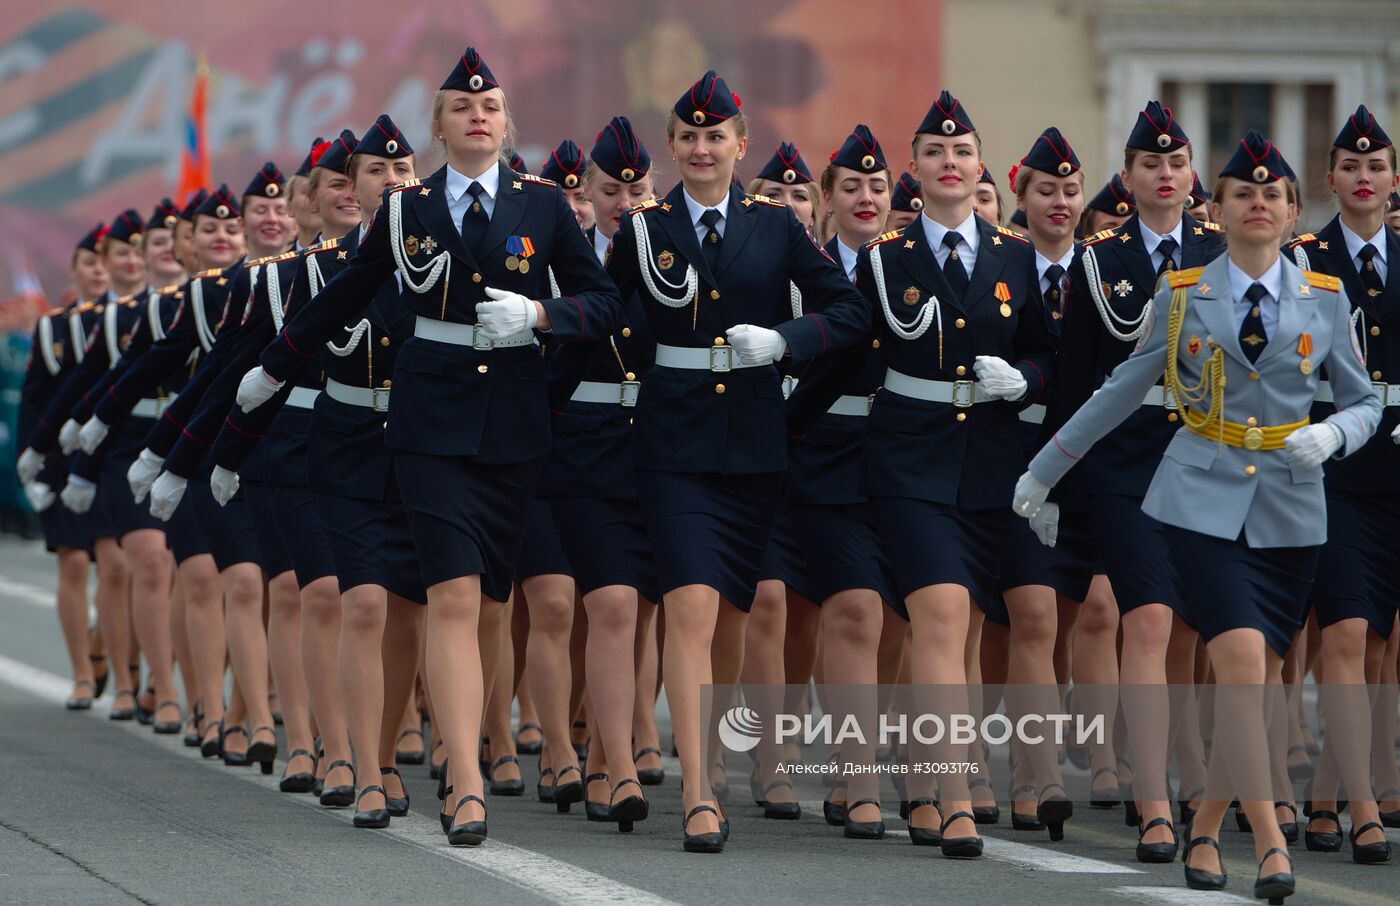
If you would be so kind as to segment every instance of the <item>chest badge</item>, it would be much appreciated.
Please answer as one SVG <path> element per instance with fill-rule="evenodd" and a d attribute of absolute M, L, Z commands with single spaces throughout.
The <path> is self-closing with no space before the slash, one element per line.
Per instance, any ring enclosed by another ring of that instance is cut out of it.
<path fill-rule="evenodd" d="M 1123 298 L 1127 297 L 1132 291 L 1133 285 L 1128 279 L 1122 279 L 1112 288 L 1118 297 Z"/>
<path fill-rule="evenodd" d="M 666 271 L 670 270 L 673 266 L 675 262 L 675 256 L 673 252 L 669 250 L 664 250 L 657 256 L 657 266 L 659 270 Z"/>
<path fill-rule="evenodd" d="M 404 250 L 410 257 L 418 254 L 420 246 L 418 237 L 409 234 L 404 241 Z"/>
<path fill-rule="evenodd" d="M 918 288 L 914 286 L 910 286 L 903 292 L 903 300 L 905 305 L 912 306 L 918 303 L 920 298 L 921 294 Z"/>
<path fill-rule="evenodd" d="M 426 254 L 432 255 L 438 246 L 437 242 L 433 237 L 429 236 L 423 239 L 420 244 L 421 250 Z"/>
<path fill-rule="evenodd" d="M 518 270 L 521 274 L 527 274 L 530 268 L 528 259 L 535 251 L 532 240 L 527 236 L 509 236 L 506 243 L 506 248 L 509 254 L 505 261 L 505 265 L 508 270 L 514 271 Z"/>
<path fill-rule="evenodd" d="M 1187 343 L 1187 351 L 1193 358 L 1199 355 L 1201 348 L 1201 342 L 1200 337 L 1192 334 Z"/>
<path fill-rule="evenodd" d="M 1012 309 L 1009 303 L 1011 297 L 1011 293 L 1008 284 L 1004 282 L 999 282 L 995 285 L 994 292 L 994 296 L 998 301 L 1002 303 L 998 309 L 1003 318 L 1010 318 L 1012 314 Z"/>
<path fill-rule="evenodd" d="M 1313 342 L 1310 333 L 1305 332 L 1300 335 L 1297 346 L 1297 352 L 1300 356 L 1299 369 L 1303 375 L 1309 375 L 1313 369 L 1313 364 L 1309 358 L 1313 351 Z"/>

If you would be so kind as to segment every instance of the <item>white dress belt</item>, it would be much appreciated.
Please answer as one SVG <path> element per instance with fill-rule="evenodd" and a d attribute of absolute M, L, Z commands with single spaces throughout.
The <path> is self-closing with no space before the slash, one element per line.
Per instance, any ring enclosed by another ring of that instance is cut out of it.
<path fill-rule="evenodd" d="M 173 393 L 169 398 L 152 398 L 142 399 L 137 402 L 132 411 L 132 415 L 137 417 L 154 418 L 160 417 L 164 410 L 176 399 L 177 395 Z"/>
<path fill-rule="evenodd" d="M 344 404 L 368 408 L 378 412 L 388 412 L 390 388 L 372 388 L 347 385 L 327 377 L 325 392 L 328 397 Z"/>
<path fill-rule="evenodd" d="M 950 403 L 956 408 L 970 408 L 975 404 L 998 400 L 985 391 L 978 382 L 971 380 L 947 381 L 918 378 L 900 372 L 892 368 L 887 368 L 883 388 L 901 396 L 932 402 Z"/>
<path fill-rule="evenodd" d="M 492 339 L 477 325 L 442 321 L 421 316 L 416 316 L 414 331 L 416 337 L 438 342 L 467 347 L 483 351 L 494 349 L 519 347 L 532 345 L 536 342 L 533 330 L 528 330 L 499 339 Z"/>
<path fill-rule="evenodd" d="M 743 364 L 733 352 L 733 347 L 725 345 L 718 345 L 700 348 L 670 346 L 658 343 L 656 347 L 655 364 L 664 367 L 725 373 L 735 370 L 757 367 L 767 363 Z"/>
<path fill-rule="evenodd" d="M 1400 385 L 1373 381 L 1372 386 L 1378 397 L 1382 406 L 1387 408 L 1400 406 Z M 1329 381 L 1320 381 L 1316 392 L 1315 401 L 1325 403 L 1335 403 L 1333 392 Z"/>
<path fill-rule="evenodd" d="M 868 416 L 874 396 L 842 395 L 835 401 L 827 411 L 831 415 L 864 417 Z"/>
<path fill-rule="evenodd" d="M 636 407 L 641 383 L 633 380 L 617 383 L 582 381 L 571 395 L 571 402 L 596 403 L 619 405 L 626 408 Z"/>
<path fill-rule="evenodd" d="M 297 408 L 310 409 L 314 407 L 315 400 L 321 391 L 315 388 L 297 386 L 292 389 L 285 405 Z"/>

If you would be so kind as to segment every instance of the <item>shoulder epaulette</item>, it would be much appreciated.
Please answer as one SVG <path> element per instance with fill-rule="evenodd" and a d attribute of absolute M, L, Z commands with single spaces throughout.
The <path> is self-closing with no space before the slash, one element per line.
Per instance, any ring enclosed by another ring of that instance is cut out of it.
<path fill-rule="evenodd" d="M 900 229 L 884 233 L 874 239 L 867 242 L 865 248 L 872 248 L 904 236 L 904 230 Z"/>
<path fill-rule="evenodd" d="M 1303 274 L 1311 286 L 1317 288 L 1335 292 L 1339 291 L 1341 287 L 1341 283 L 1340 278 L 1333 276 L 1309 270 L 1303 270 Z"/>
<path fill-rule="evenodd" d="M 83 314 L 94 309 L 96 307 L 96 303 L 92 301 L 84 301 L 73 307 L 69 313 L 72 314 Z"/>
<path fill-rule="evenodd" d="M 1305 233 L 1297 236 L 1286 244 L 1286 248 L 1291 249 L 1304 244 L 1317 241 L 1316 235 L 1311 233 Z"/>
<path fill-rule="evenodd" d="M 280 256 L 276 255 L 272 255 L 248 260 L 246 264 L 249 268 L 262 266 L 274 261 Z"/>
<path fill-rule="evenodd" d="M 135 304 L 135 293 L 120 296 L 116 301 L 116 303 L 131 307 Z"/>
<path fill-rule="evenodd" d="M 159 288 L 155 290 L 155 294 L 163 296 L 172 294 L 179 290 L 181 283 L 177 283 L 164 287 Z"/>
<path fill-rule="evenodd" d="M 216 277 L 221 275 L 224 269 L 218 267 L 214 267 L 195 273 L 191 279 L 203 279 L 211 277 Z"/>
<path fill-rule="evenodd" d="M 1188 287 L 1195 285 L 1199 283 L 1205 267 L 1192 268 L 1170 271 L 1167 278 L 1169 286 L 1174 289 Z"/>
<path fill-rule="evenodd" d="M 784 203 L 763 195 L 759 195 L 747 194 L 746 198 L 758 203 L 776 207 L 787 207 Z"/>
<path fill-rule="evenodd" d="M 661 202 L 656 199 L 652 199 L 630 209 L 626 212 L 629 216 L 638 213 L 660 206 Z"/>
<path fill-rule="evenodd" d="M 1224 233 L 1224 228 L 1218 223 L 1207 221 L 1200 221 L 1199 225 L 1210 232 L 1219 233 Z"/>
<path fill-rule="evenodd" d="M 294 249 L 267 258 L 264 263 L 277 263 L 293 259 L 299 257 L 300 253 Z"/>
<path fill-rule="evenodd" d="M 338 248 L 341 240 L 337 239 L 330 239 L 307 247 L 295 254 L 303 256 L 313 255 L 328 250 Z"/>
<path fill-rule="evenodd" d="M 1030 240 L 1027 236 L 1021 233 L 1003 226 L 997 226 L 996 229 L 999 234 L 1013 238 L 1025 243 L 1029 244 Z"/>
<path fill-rule="evenodd" d="M 415 187 L 421 184 L 421 180 L 416 178 L 397 185 L 392 187 L 388 190 L 392 193 Z"/>
<path fill-rule="evenodd" d="M 517 178 L 525 182 L 530 182 L 552 187 L 557 187 L 558 183 L 552 180 L 531 174 L 525 173 L 515 173 L 512 171 Z"/>
<path fill-rule="evenodd" d="M 1097 232 L 1084 241 L 1084 246 L 1091 246 L 1097 244 L 1115 236 L 1117 233 L 1117 228 L 1110 228 Z"/>

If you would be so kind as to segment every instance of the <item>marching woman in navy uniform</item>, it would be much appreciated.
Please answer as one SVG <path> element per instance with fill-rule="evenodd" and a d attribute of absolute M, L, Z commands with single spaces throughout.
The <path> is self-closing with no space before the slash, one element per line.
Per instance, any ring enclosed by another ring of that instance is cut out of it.
<path fill-rule="evenodd" d="M 921 185 L 911 173 L 904 171 L 896 181 L 891 194 L 890 212 L 885 231 L 902 229 L 915 221 L 922 208 Z"/>
<path fill-rule="evenodd" d="M 65 466 L 58 456 L 47 460 L 27 447 L 21 454 L 17 468 L 26 498 L 40 518 L 47 549 L 56 555 L 58 565 L 57 606 L 59 621 L 72 666 L 74 687 L 65 705 L 71 710 L 87 710 L 103 690 L 108 676 L 94 677 L 95 656 L 90 655 L 87 586 L 92 539 L 89 514 L 80 515 L 54 502 L 65 479 Z M 74 248 L 70 264 L 76 297 L 72 305 L 45 313 L 37 322 L 21 393 L 17 437 L 30 438 L 46 405 L 78 364 L 75 351 L 81 352 L 86 340 L 79 311 L 107 293 L 109 277 L 97 248 L 105 227 L 98 225 L 81 239 Z"/>
<path fill-rule="evenodd" d="M 813 599 L 821 605 L 820 644 L 823 683 L 862 690 L 860 702 L 844 695 L 835 699 L 862 721 L 872 721 L 877 710 L 876 683 L 893 684 L 897 678 L 898 659 L 882 648 L 881 641 L 902 643 L 906 620 L 887 559 L 877 537 L 867 498 L 860 493 L 860 473 L 866 417 L 884 373 L 879 356 L 867 355 L 864 368 L 800 436 L 790 439 L 787 496 Z M 830 160 L 821 177 L 823 207 L 832 213 L 833 234 L 824 249 L 851 282 L 856 282 L 858 251 L 881 234 L 891 209 L 890 172 L 881 146 L 866 125 L 857 125 Z M 823 808 L 828 821 L 852 838 L 869 839 L 884 835 L 878 800 L 878 775 L 869 774 L 833 788 Z M 810 397 L 800 382 L 789 403 L 789 413 L 799 413 Z M 845 746 L 842 759 L 870 763 L 875 753 Z M 885 601 L 898 618 L 886 624 Z"/>
<path fill-rule="evenodd" d="M 626 299 L 639 299 L 657 341 L 655 365 L 644 375 L 634 434 L 638 492 L 666 612 L 663 670 L 683 774 L 685 850 L 704 852 L 722 851 L 727 827 L 711 794 L 702 747 L 701 687 L 711 681 L 711 645 L 713 638 L 742 639 L 743 610 L 752 602 L 766 541 L 777 509 L 786 462 L 781 364 L 790 353 L 794 365 L 851 343 L 865 331 L 870 314 L 857 293 L 786 206 L 766 198 L 747 196 L 733 183 L 734 165 L 747 148 L 747 127 L 736 97 L 712 70 L 680 97 L 667 119 L 668 142 L 683 180 L 665 198 L 631 210 L 614 239 L 608 270 Z M 808 314 L 792 319 L 791 284 L 802 294 Z"/>
<path fill-rule="evenodd" d="M 1182 583 L 1186 613 L 1205 640 L 1216 677 L 1217 710 L 1211 792 L 1194 816 L 1184 862 L 1188 887 L 1223 890 L 1226 880 L 1218 835 L 1232 794 L 1237 794 L 1252 823 L 1259 870 L 1253 894 L 1279 904 L 1295 890 L 1292 868 L 1274 813 L 1262 691 L 1266 682 L 1278 683 L 1281 664 L 1302 621 L 1327 526 L 1322 463 L 1361 450 L 1379 423 L 1383 409 L 1366 373 L 1351 325 L 1352 311 L 1340 279 L 1300 269 L 1278 251 L 1277 238 L 1289 211 L 1281 155 L 1263 136 L 1250 131 L 1220 174 L 1212 207 L 1229 237 L 1228 253 L 1207 265 L 1174 272 L 1144 311 L 1143 331 L 1132 355 L 1043 447 L 1017 485 L 1015 510 L 1030 518 L 1043 504 L 1050 489 L 1101 439 L 1140 408 L 1143 397 L 1165 371 L 1166 386 L 1182 405 L 1181 422 L 1158 464 L 1142 508 L 1162 524 Z M 1321 422 L 1308 423 L 1323 364 L 1327 366 L 1336 411 Z"/>
<path fill-rule="evenodd" d="M 1365 686 L 1381 683 L 1380 663 L 1396 617 L 1395 589 L 1400 586 L 1400 565 L 1394 555 L 1394 541 L 1400 537 L 1400 455 L 1391 439 L 1400 435 L 1400 389 L 1391 390 L 1389 380 L 1400 380 L 1400 343 L 1390 339 L 1400 328 L 1400 238 L 1384 227 L 1386 200 L 1397 184 L 1396 153 L 1390 138 L 1364 104 L 1350 117 L 1334 141 L 1329 157 L 1328 183 L 1337 196 L 1341 211 L 1325 228 L 1291 242 L 1287 249 L 1300 267 L 1341 278 L 1352 308 L 1366 369 L 1385 408 L 1375 437 L 1353 456 L 1326 465 L 1328 543 L 1322 549 L 1311 600 L 1321 634 L 1321 709 L 1329 729 L 1314 790 L 1306 840 L 1308 850 L 1339 851 L 1343 841 L 1334 797 L 1339 774 L 1352 821 L 1352 857 L 1357 862 L 1385 861 L 1390 854 L 1371 787 L 1371 719 Z M 1330 385 L 1320 392 L 1319 415 L 1331 411 Z"/>
<path fill-rule="evenodd" d="M 966 711 L 968 637 L 976 635 L 981 609 L 991 606 L 1012 515 L 1007 504 L 1024 453 L 1004 438 L 1018 433 L 1017 411 L 1038 402 L 1052 377 L 1053 345 L 1040 294 L 1033 250 L 1022 236 L 984 221 L 974 213 L 974 194 L 982 168 L 978 137 L 967 109 L 944 90 L 915 130 L 911 170 L 921 183 L 923 207 L 919 220 L 904 230 L 886 234 L 861 250 L 856 281 L 865 296 L 870 317 L 865 342 L 877 339 L 886 370 L 867 421 L 862 485 L 912 625 L 913 682 L 944 687 L 940 710 Z M 952 773 L 940 779 L 941 827 L 932 797 L 920 794 L 910 801 L 910 826 L 931 842 L 936 833 L 945 857 L 980 857 L 983 842 L 976 833 L 966 777 Z M 821 361 L 807 373 L 816 407 L 836 400 L 862 362 L 852 354 L 826 368 Z M 1054 827 L 1070 816 L 1070 801 L 1050 786 L 1040 806 L 1042 820 Z M 966 747 L 942 741 L 932 760 L 968 762 Z M 799 434 L 806 426 L 795 419 L 790 428 Z"/>
<path fill-rule="evenodd" d="M 1127 221 L 1136 210 L 1135 200 L 1124 184 L 1120 175 L 1115 173 L 1093 198 L 1088 201 L 1079 225 L 1079 236 L 1086 238 L 1106 230 L 1117 228 Z"/>
<path fill-rule="evenodd" d="M 1180 617 L 1180 592 L 1163 528 L 1140 508 L 1157 459 L 1180 424 L 1175 404 L 1154 386 L 1128 422 L 1112 431 L 1081 465 L 1092 529 L 1121 614 L 1123 636 L 1120 677 L 1126 693 L 1144 699 L 1123 707 L 1134 765 L 1134 790 L 1123 798 L 1138 804 L 1126 810 L 1126 822 L 1139 825 L 1138 860 L 1146 862 L 1172 862 L 1177 848 L 1165 784 L 1169 725 L 1157 717 L 1166 713 L 1167 682 L 1191 683 L 1196 635 Z M 1146 308 L 1160 276 L 1173 269 L 1200 266 L 1221 252 L 1217 228 L 1186 215 L 1183 208 L 1193 180 L 1190 142 L 1169 110 L 1153 100 L 1139 115 L 1125 148 L 1124 186 L 1136 197 L 1137 211 L 1120 228 L 1089 236 L 1070 268 L 1070 297 L 1064 307 L 1057 382 L 1046 413 L 1045 436 L 1052 434 L 1097 388 L 1146 330 Z M 1201 765 L 1187 765 L 1182 776 L 1201 778 Z M 1108 651 L 1084 651 L 1075 655 L 1108 660 Z M 1197 782 L 1183 798 L 1193 800 Z"/>
<path fill-rule="evenodd" d="M 565 138 L 542 166 L 539 175 L 556 183 L 560 186 L 581 230 L 588 231 L 595 225 L 595 216 L 592 203 L 584 183 L 588 160 L 574 141 Z"/>
<path fill-rule="evenodd" d="M 981 218 L 994 225 L 1000 225 L 1004 207 L 1000 191 L 989 169 L 983 162 L 983 169 L 978 179 L 973 198 L 974 212 Z"/>
<path fill-rule="evenodd" d="M 626 832 L 649 814 L 633 753 L 634 706 L 637 701 L 635 656 L 641 644 L 649 643 L 658 594 L 651 549 L 635 490 L 632 419 L 640 391 L 639 377 L 651 366 L 655 346 L 639 298 L 629 297 L 619 327 L 604 341 L 564 345 L 553 352 L 548 366 L 554 442 L 539 494 L 547 497 L 587 613 L 586 670 L 593 734 L 588 750 L 587 784 L 602 794 L 585 799 L 589 820 L 613 820 Z M 625 117 L 615 117 L 600 133 L 582 181 L 591 196 L 597 198 L 598 234 L 614 237 L 628 197 L 651 198 L 650 156 Z"/>
<path fill-rule="evenodd" d="M 550 444 L 543 371 L 534 331 L 560 341 L 605 337 L 617 323 L 618 300 L 557 187 L 545 180 L 511 172 L 498 158 L 512 125 L 499 84 L 476 50 L 468 47 L 435 97 L 432 124 L 446 146 L 448 164 L 423 182 L 390 190 L 350 265 L 326 285 L 316 301 L 290 320 L 239 389 L 238 403 L 247 412 L 271 398 L 284 382 L 306 367 L 317 348 L 372 302 L 377 289 L 397 271 L 404 282 L 406 304 L 416 316 L 414 334 L 396 358 L 387 435 L 428 598 L 427 676 L 448 750 L 449 779 L 456 793 L 444 803 L 449 843 L 478 844 L 487 836 L 482 780 L 475 759 L 484 699 L 483 676 L 493 676 L 503 608 L 522 535 L 524 512 Z M 553 298 L 547 282 L 550 269 L 572 295 Z"/>
<path fill-rule="evenodd" d="M 789 142 L 783 142 L 756 177 L 750 181 L 747 187 L 747 194 L 761 195 L 782 203 L 792 208 L 800 223 L 804 224 L 815 237 L 817 233 L 816 216 L 818 199 L 816 185 L 811 172 L 796 145 Z"/>

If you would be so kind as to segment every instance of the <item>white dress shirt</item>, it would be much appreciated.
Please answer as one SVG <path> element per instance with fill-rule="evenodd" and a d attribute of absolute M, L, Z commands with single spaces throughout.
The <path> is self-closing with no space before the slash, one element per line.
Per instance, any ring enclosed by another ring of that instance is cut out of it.
<path fill-rule="evenodd" d="M 976 214 L 970 214 L 967 219 L 957 226 L 953 231 L 959 234 L 961 240 L 959 244 L 959 259 L 970 278 L 974 268 L 980 238 L 976 223 Z M 926 239 L 929 243 L 940 266 L 944 267 L 951 250 L 944 244 L 944 237 L 950 230 L 929 217 L 927 213 L 921 213 L 920 217 Z"/>
<path fill-rule="evenodd" d="M 693 199 L 687 191 L 683 189 L 683 196 L 698 239 L 703 242 L 709 231 L 708 227 L 700 221 L 701 216 L 710 208 Z M 723 238 L 727 222 L 728 195 L 725 200 L 718 206 L 714 207 L 721 215 L 715 226 L 716 232 Z"/>
<path fill-rule="evenodd" d="M 605 263 L 608 249 L 611 245 L 612 239 L 604 235 L 601 231 L 595 227 L 593 239 L 593 245 L 595 253 L 601 263 Z"/>
<path fill-rule="evenodd" d="M 1072 243 L 1069 249 L 1061 259 L 1054 261 L 1050 260 L 1037 250 L 1035 254 L 1037 272 L 1043 297 L 1051 288 L 1046 277 L 1046 272 L 1050 266 L 1057 264 L 1061 266 L 1067 275 L 1074 256 L 1074 247 Z"/>
<path fill-rule="evenodd" d="M 1179 269 L 1183 263 L 1183 246 L 1182 239 L 1183 223 L 1180 219 L 1171 232 L 1165 236 L 1155 233 L 1146 224 L 1139 220 L 1143 235 L 1143 241 L 1151 259 L 1154 272 L 1160 269 L 1164 258 L 1163 254 L 1159 253 L 1158 246 L 1163 239 L 1170 237 L 1176 242 L 1176 250 L 1174 258 L 1175 266 Z"/>
<path fill-rule="evenodd" d="M 1278 321 L 1282 271 L 1281 260 L 1276 259 L 1272 266 L 1256 281 L 1237 266 L 1233 260 L 1228 261 L 1228 268 L 1231 294 L 1234 301 L 1233 308 L 1234 320 L 1237 334 L 1242 327 L 1245 319 L 1252 305 L 1245 297 L 1246 292 L 1254 282 L 1260 282 L 1269 294 L 1258 302 L 1266 335 L 1271 338 L 1274 336 Z"/>
<path fill-rule="evenodd" d="M 855 282 L 858 252 L 848 247 L 838 235 L 837 240 L 837 246 L 839 254 L 839 262 L 849 280 Z"/>
<path fill-rule="evenodd" d="M 449 212 L 460 233 L 463 218 L 473 199 L 468 192 L 471 182 L 478 182 L 485 190 L 480 200 L 488 219 L 493 215 L 494 203 L 499 190 L 499 168 L 494 162 L 487 171 L 477 176 L 467 176 L 454 169 L 449 163 L 447 167 L 446 188 Z"/>
<path fill-rule="evenodd" d="M 1362 272 L 1364 263 L 1360 257 L 1360 252 L 1367 243 L 1376 247 L 1377 253 L 1373 259 L 1374 269 L 1383 284 L 1387 278 L 1387 228 L 1384 222 L 1374 236 L 1369 239 L 1362 238 L 1339 220 L 1349 254 L 1358 274 Z"/>

